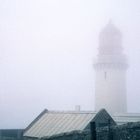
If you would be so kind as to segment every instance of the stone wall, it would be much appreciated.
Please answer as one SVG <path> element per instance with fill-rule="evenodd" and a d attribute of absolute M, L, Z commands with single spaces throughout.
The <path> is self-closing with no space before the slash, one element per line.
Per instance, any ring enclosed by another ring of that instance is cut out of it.
<path fill-rule="evenodd" d="M 97 135 L 96 136 L 97 140 L 140 140 L 140 122 L 136 122 L 138 123 L 128 123 L 123 125 L 111 127 L 111 128 L 106 127 L 102 128 L 97 128 L 96 131 Z M 90 140 L 90 131 L 72 131 L 74 132 L 59 134 L 61 135 L 57 135 L 50 137 L 42 138 L 42 140 Z"/>
<path fill-rule="evenodd" d="M 23 131 L 25 130 L 21 129 L 0 129 L 0 140 L 23 140 Z"/>
<path fill-rule="evenodd" d="M 60 135 L 56 135 L 49 137 L 45 137 L 40 140 L 90 140 L 90 132 L 88 131 L 71 131 L 73 132 L 58 134 Z"/>
<path fill-rule="evenodd" d="M 138 123 L 129 123 L 122 125 L 112 127 L 109 129 L 108 127 L 104 128 L 100 128 L 96 130 L 97 132 L 97 140 L 140 140 L 140 122 L 136 122 Z"/>
<path fill-rule="evenodd" d="M 140 122 L 138 123 L 130 123 L 120 126 L 118 126 L 113 129 L 112 130 L 113 140 L 140 140 Z"/>

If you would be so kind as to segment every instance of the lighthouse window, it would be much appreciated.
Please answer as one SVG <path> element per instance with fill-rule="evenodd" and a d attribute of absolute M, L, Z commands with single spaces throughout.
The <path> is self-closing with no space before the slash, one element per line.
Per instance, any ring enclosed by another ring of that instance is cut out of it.
<path fill-rule="evenodd" d="M 106 80 L 107 76 L 107 72 L 104 72 L 104 77 Z"/>

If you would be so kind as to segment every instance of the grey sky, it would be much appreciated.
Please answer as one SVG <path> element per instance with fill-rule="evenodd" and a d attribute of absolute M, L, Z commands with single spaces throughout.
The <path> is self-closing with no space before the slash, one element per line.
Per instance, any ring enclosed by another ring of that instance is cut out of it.
<path fill-rule="evenodd" d="M 127 81 L 128 99 L 128 112 L 140 112 L 140 105 L 139 101 L 140 95 L 140 62 L 140 27 L 140 0 L 11 0 L 1 0 L 0 3 L 0 115 L 0 128 L 19 128 L 26 127 L 29 122 L 31 121 L 45 108 L 52 110 L 73 110 L 75 105 L 81 105 L 83 110 L 94 110 L 94 75 L 93 64 L 95 57 L 96 59 L 98 44 L 98 36 L 101 30 L 108 22 L 111 17 L 114 23 L 123 32 L 123 44 L 125 52 L 128 57 L 130 67 L 128 71 Z"/>

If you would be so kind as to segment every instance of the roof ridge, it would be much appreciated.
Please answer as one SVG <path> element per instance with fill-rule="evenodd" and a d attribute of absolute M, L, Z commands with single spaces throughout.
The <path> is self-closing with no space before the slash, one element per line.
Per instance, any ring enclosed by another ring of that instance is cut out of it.
<path fill-rule="evenodd" d="M 118 114 L 114 114 L 111 116 L 116 117 L 125 117 L 129 116 L 130 117 L 135 117 L 133 116 L 138 117 L 140 116 L 140 113 L 120 113 Z"/>
<path fill-rule="evenodd" d="M 98 112 L 92 111 L 76 111 L 66 110 L 68 111 L 64 110 L 60 111 L 61 110 L 48 110 L 47 113 L 59 113 L 68 114 L 66 113 L 70 114 L 68 113 L 73 114 L 94 114 Z"/>

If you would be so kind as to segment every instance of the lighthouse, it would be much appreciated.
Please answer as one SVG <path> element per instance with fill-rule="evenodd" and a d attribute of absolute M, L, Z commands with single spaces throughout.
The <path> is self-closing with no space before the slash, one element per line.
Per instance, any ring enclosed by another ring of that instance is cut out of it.
<path fill-rule="evenodd" d="M 98 111 L 103 108 L 105 108 L 108 112 L 112 114 L 119 113 L 127 113 L 126 89 L 126 74 L 128 66 L 126 57 L 123 51 L 122 40 L 122 35 L 119 29 L 111 22 L 109 22 L 103 29 L 100 33 L 99 38 L 99 43 L 97 59 L 95 63 L 94 62 L 95 78 L 95 110 Z"/>

